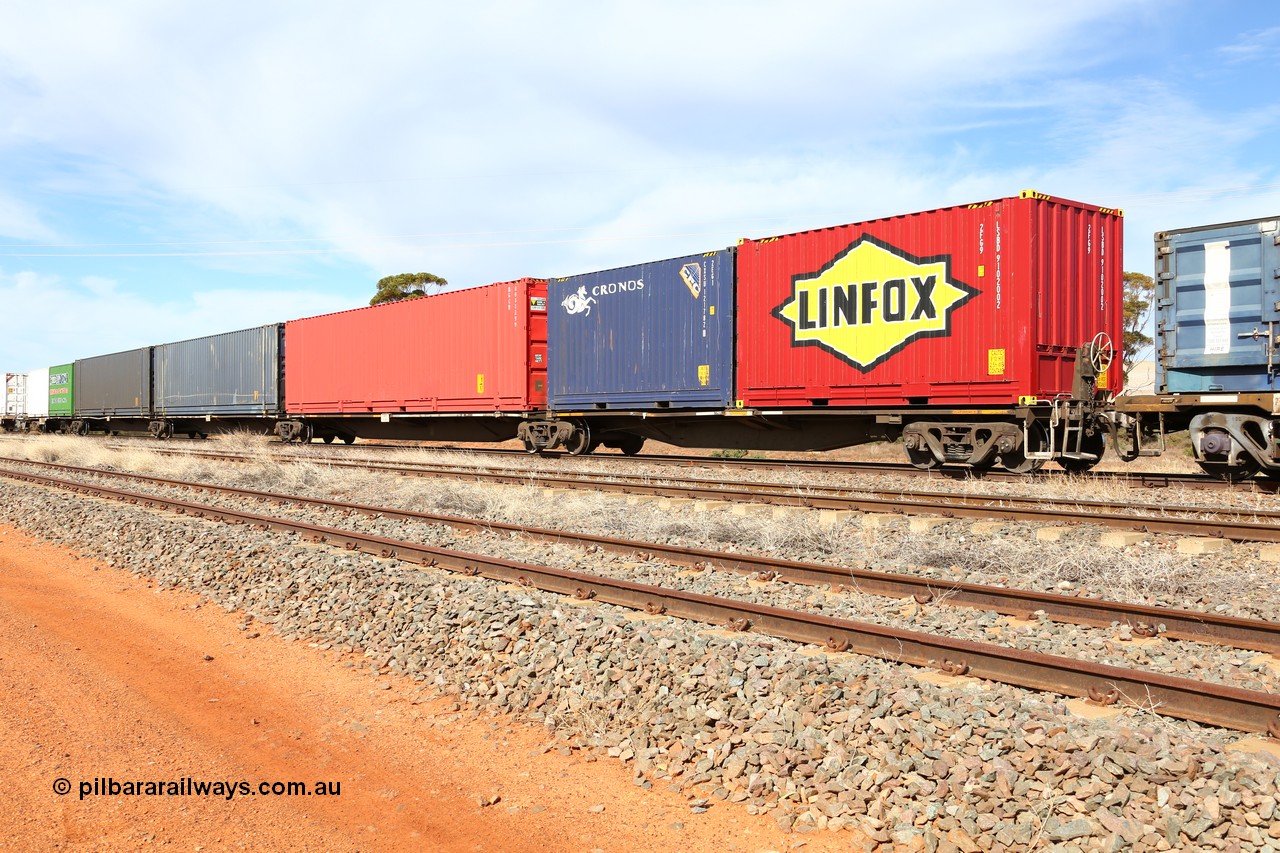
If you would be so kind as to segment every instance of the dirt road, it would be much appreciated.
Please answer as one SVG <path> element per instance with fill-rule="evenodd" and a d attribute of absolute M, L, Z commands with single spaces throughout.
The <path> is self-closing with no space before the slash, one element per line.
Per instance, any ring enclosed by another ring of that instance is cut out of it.
<path fill-rule="evenodd" d="M 634 786 L 629 769 L 615 761 L 545 750 L 547 732 L 503 718 L 481 719 L 455 712 L 442 699 L 419 699 L 419 687 L 407 679 L 373 677 L 350 661 L 262 631 L 256 638 L 238 628 L 242 616 L 201 604 L 193 595 L 154 588 L 141 578 L 102 567 L 8 528 L 0 528 L 0 834 L 0 849 L 365 850 L 511 851 L 678 850 L 684 852 L 786 850 L 804 840 L 804 850 L 847 849 L 852 835 L 784 836 L 772 821 L 718 801 L 706 814 L 692 814 L 686 797 L 657 782 L 651 791 Z M 324 784 L 328 795 L 272 796 L 270 784 Z M 233 793 L 192 794 L 195 785 L 220 782 Z"/>

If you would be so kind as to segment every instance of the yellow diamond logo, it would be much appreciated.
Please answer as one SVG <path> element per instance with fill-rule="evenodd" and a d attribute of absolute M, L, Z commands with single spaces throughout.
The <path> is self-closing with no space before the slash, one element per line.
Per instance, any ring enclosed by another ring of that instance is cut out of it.
<path fill-rule="evenodd" d="M 920 259 L 866 234 L 815 273 L 794 276 L 792 297 L 772 311 L 774 316 L 791 326 L 793 346 L 817 346 L 866 373 L 917 339 L 950 335 L 950 315 L 980 291 L 950 277 L 950 255 Z"/>

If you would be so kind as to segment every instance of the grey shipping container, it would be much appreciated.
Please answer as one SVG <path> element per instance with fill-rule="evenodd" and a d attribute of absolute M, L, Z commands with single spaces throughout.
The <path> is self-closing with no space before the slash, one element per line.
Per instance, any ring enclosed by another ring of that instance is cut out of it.
<path fill-rule="evenodd" d="M 258 327 L 155 346 L 153 359 L 154 381 L 154 413 L 155 417 L 224 416 L 276 416 L 282 411 L 280 351 L 283 334 L 283 323 Z"/>
<path fill-rule="evenodd" d="M 630 409 L 719 408 L 730 404 L 733 384 L 734 251 L 720 251 L 564 278 L 548 282 L 549 407 L 553 409 L 611 410 Z"/>
<path fill-rule="evenodd" d="M 151 346 L 140 349 L 77 360 L 75 364 L 75 411 L 77 416 L 94 418 L 107 417 L 134 418 L 151 416 Z"/>
<path fill-rule="evenodd" d="M 1280 329 L 1280 216 L 1261 219 L 1156 233 L 1157 313 L 1157 387 L 1162 393 L 1229 392 L 1268 392 L 1277 390 L 1277 360 Z"/>

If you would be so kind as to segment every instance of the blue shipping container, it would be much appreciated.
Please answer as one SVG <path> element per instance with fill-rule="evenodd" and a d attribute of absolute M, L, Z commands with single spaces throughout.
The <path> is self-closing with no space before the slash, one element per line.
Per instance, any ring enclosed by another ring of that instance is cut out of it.
<path fill-rule="evenodd" d="M 548 285 L 548 406 L 553 410 L 584 410 L 714 408 L 728 406 L 732 397 L 734 281 L 734 250 L 726 250 L 551 280 Z"/>
<path fill-rule="evenodd" d="M 1156 234 L 1157 312 L 1157 387 L 1164 393 L 1227 391 L 1277 391 L 1276 375 L 1280 365 L 1280 275 L 1280 217 L 1264 219 L 1163 232 Z"/>

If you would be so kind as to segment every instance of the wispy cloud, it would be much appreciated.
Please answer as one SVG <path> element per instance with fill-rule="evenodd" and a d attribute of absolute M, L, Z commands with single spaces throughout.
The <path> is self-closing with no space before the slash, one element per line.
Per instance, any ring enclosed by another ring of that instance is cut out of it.
<path fill-rule="evenodd" d="M 1 257 L 0 296 L 46 302 L 15 284 L 22 270 L 115 325 L 79 327 L 100 349 L 153 336 L 166 322 L 197 335 L 362 302 L 382 274 L 427 269 L 463 286 L 533 274 L 563 274 L 726 245 L 747 234 L 755 236 L 1002 195 L 1028 187 L 1122 206 L 1125 194 L 1275 182 L 1274 156 L 1259 154 L 1277 99 L 1224 108 L 1150 67 L 1131 34 L 1157 14 L 1142 0 L 1095 0 L 1038 6 L 1021 2 L 853 4 L 828 0 L 780 8 L 772 2 L 603 4 L 495 2 L 445 5 L 386 2 L 354 9 L 346 2 L 221 3 L 199 8 L 150 0 L 6 6 L 0 19 L 0 242 L 57 244 L 42 258 Z M 1275 29 L 1243 35 L 1210 59 L 1274 55 Z M 89 275 L 116 282 L 98 295 L 80 285 Z M 0 362 L 23 352 L 0 340 Z"/>
<path fill-rule="evenodd" d="M 1275 60 L 1276 52 L 1280 47 L 1280 26 L 1243 33 L 1234 43 L 1220 47 L 1217 52 L 1230 62 L 1241 63 L 1264 59 Z"/>

